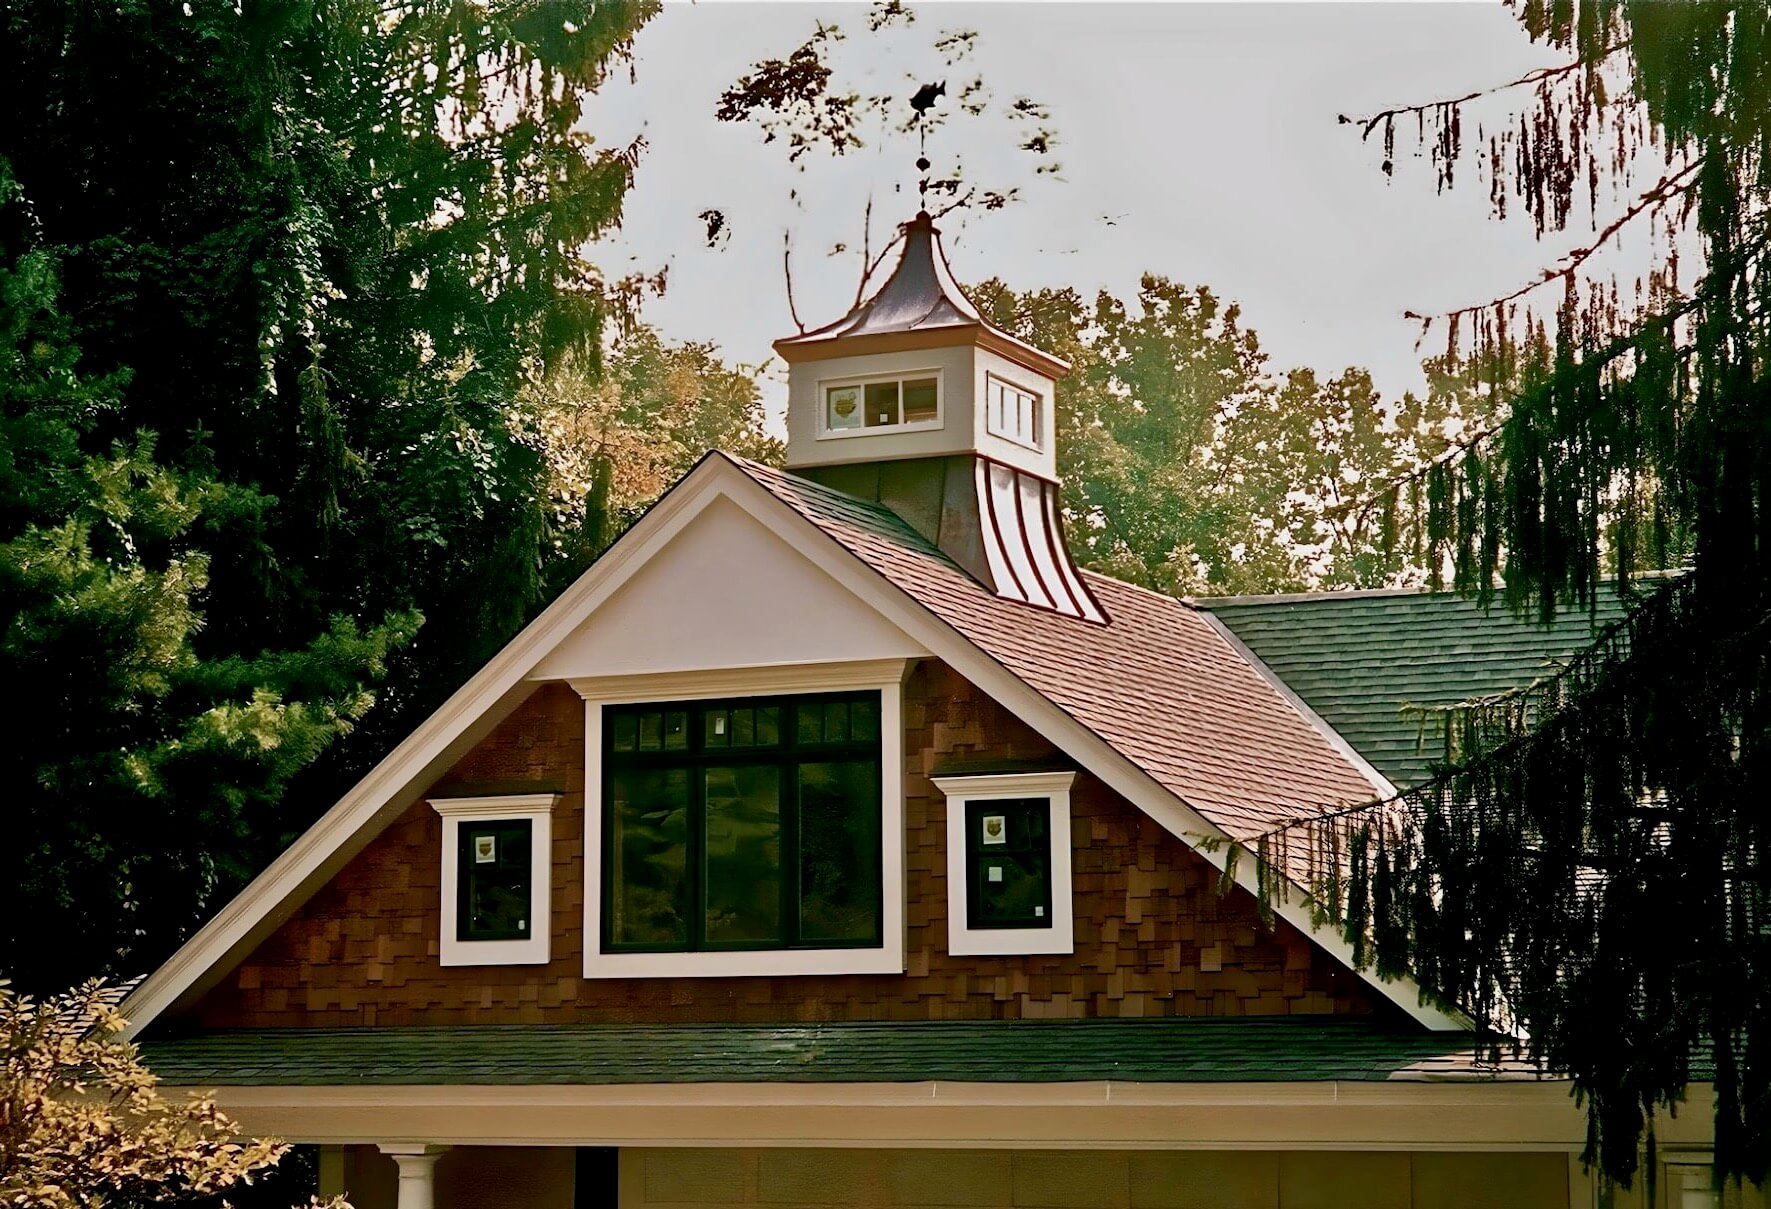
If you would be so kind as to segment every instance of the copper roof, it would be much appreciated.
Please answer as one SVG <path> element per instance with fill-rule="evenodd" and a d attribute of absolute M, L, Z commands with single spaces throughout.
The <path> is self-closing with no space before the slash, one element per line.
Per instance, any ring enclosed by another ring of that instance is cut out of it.
<path fill-rule="evenodd" d="M 1034 359 L 1036 367 L 1061 376 L 1068 368 L 1068 364 L 1000 330 L 985 319 L 953 278 L 932 217 L 924 210 L 902 228 L 904 245 L 896 268 L 881 288 L 838 320 L 816 329 L 774 341 L 774 348 L 788 358 L 810 346 L 855 338 L 942 334 L 998 345 L 1000 350 Z"/>
<path fill-rule="evenodd" d="M 734 457 L 733 461 L 765 489 L 1095 734 L 1205 818 L 1235 838 L 1249 839 L 1281 822 L 1314 814 L 1322 808 L 1370 800 L 1377 792 L 1371 781 L 1191 604 L 1085 571 L 1086 583 L 1111 618 L 1105 626 L 998 597 L 887 509 L 767 466 Z"/>

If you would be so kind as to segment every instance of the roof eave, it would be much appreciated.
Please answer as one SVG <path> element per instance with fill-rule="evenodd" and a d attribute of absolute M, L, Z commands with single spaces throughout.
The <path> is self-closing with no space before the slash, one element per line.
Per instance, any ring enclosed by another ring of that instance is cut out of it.
<path fill-rule="evenodd" d="M 1068 375 L 1072 367 L 1069 362 L 1046 353 L 1008 334 L 986 324 L 964 324 L 854 336 L 808 334 L 773 341 L 773 349 L 789 365 L 828 360 L 839 357 L 950 347 L 973 346 L 983 348 L 1052 379 L 1060 379 Z"/>

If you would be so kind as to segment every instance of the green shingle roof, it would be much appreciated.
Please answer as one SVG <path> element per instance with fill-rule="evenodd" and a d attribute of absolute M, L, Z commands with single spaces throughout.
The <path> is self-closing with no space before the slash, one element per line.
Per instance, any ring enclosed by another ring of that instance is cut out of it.
<path fill-rule="evenodd" d="M 455 1085 L 818 1082 L 1261 1082 L 1382 1080 L 1419 1063 L 1434 1071 L 1467 1068 L 1472 1038 L 1348 1018 L 1170 1018 L 777 1025 L 493 1026 L 219 1031 L 145 1041 L 140 1048 L 147 1065 L 169 1084 L 208 1087 L 264 1085 Z"/>
<path fill-rule="evenodd" d="M 1475 600 L 1453 593 L 1377 591 L 1197 600 L 1212 612 L 1294 692 L 1393 783 L 1403 787 L 1428 778 L 1434 759 L 1443 757 L 1442 731 L 1422 730 L 1422 719 L 1407 712 L 1409 706 L 1445 705 L 1527 684 L 1553 669 L 1592 641 L 1597 629 L 1619 618 L 1626 607 L 1615 593 L 1606 592 L 1592 617 L 1584 612 L 1564 613 L 1546 627 L 1531 617 L 1517 618 L 1499 603 L 1484 611 Z"/>

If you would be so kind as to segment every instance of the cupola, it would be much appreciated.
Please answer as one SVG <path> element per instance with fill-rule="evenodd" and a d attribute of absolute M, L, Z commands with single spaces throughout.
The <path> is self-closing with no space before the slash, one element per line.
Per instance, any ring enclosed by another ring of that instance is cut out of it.
<path fill-rule="evenodd" d="M 798 475 L 886 505 L 999 596 L 1097 622 L 1107 620 L 1077 571 L 1063 542 L 1055 451 L 1054 389 L 1069 364 L 987 323 L 951 275 L 934 221 L 925 211 L 905 226 L 899 263 L 879 290 L 834 323 L 773 343 L 789 367 L 787 468 Z"/>

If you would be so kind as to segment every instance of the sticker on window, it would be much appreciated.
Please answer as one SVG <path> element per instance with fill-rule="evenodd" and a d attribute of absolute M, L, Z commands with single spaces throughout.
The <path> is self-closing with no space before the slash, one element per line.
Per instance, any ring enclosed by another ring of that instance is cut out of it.
<path fill-rule="evenodd" d="M 496 859 L 496 835 L 482 835 L 474 837 L 474 851 L 475 863 L 493 863 Z"/>
<path fill-rule="evenodd" d="M 1001 845 L 1007 842 L 1005 815 L 986 815 L 982 817 L 983 845 Z"/>

